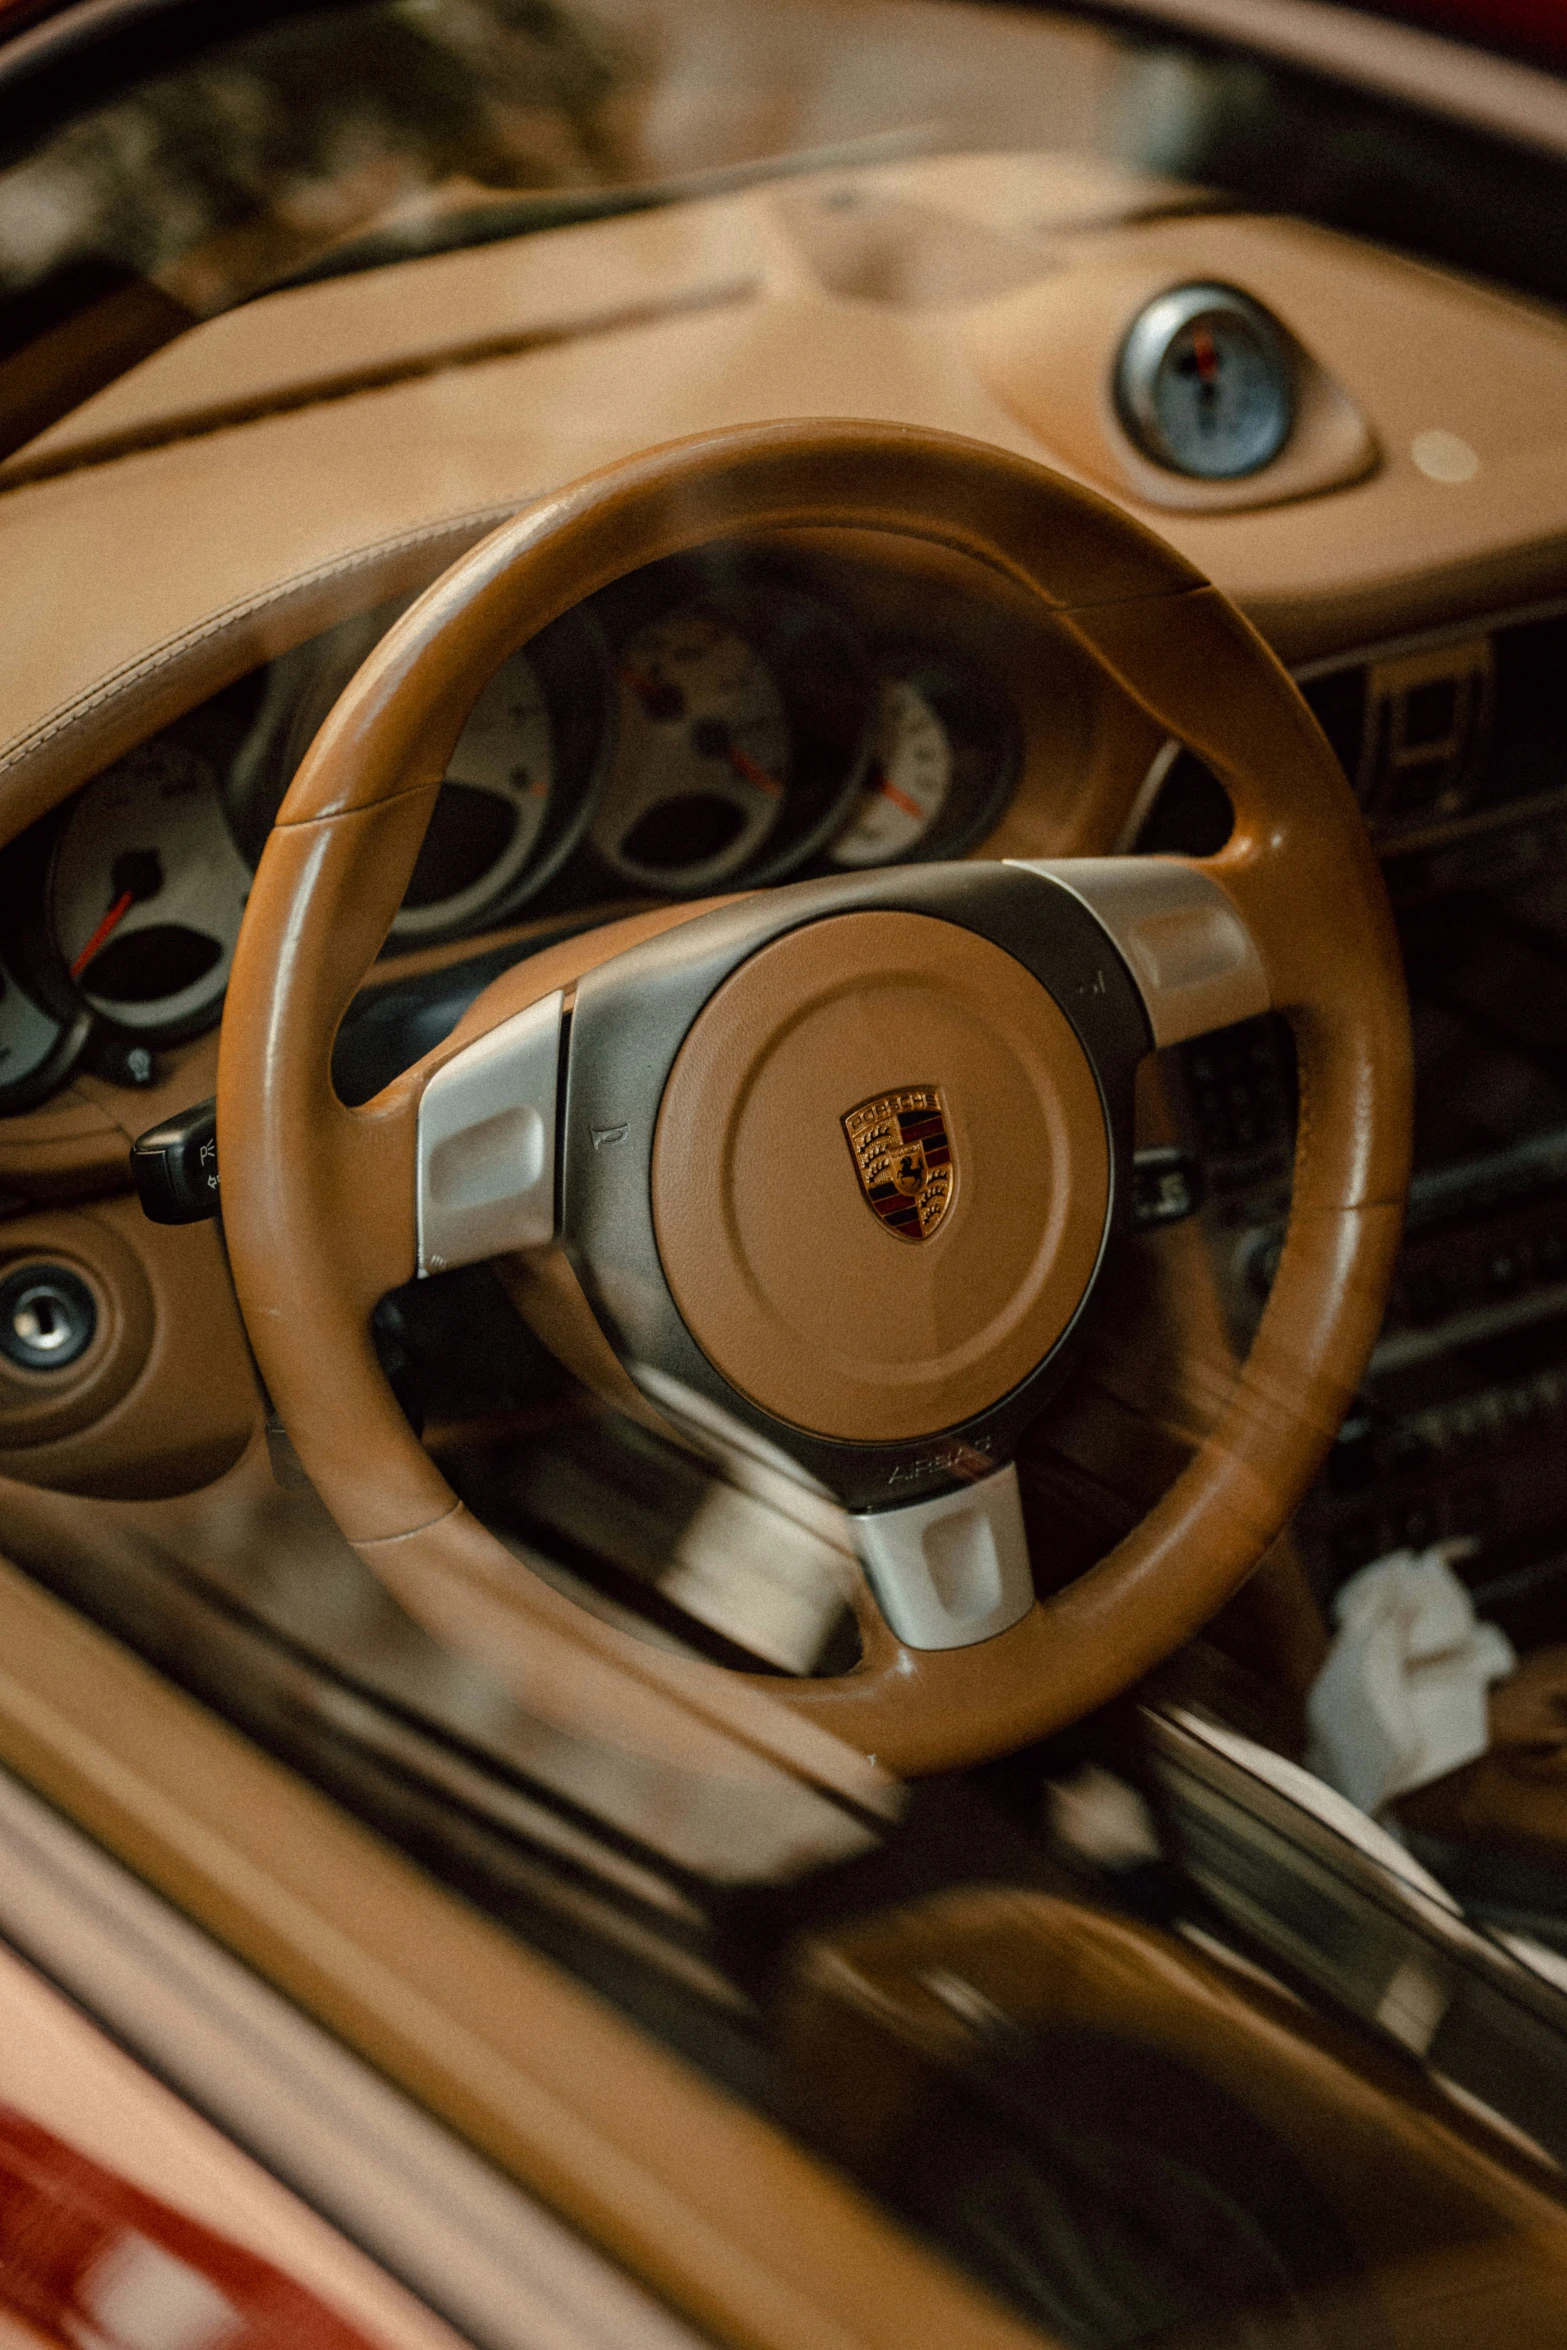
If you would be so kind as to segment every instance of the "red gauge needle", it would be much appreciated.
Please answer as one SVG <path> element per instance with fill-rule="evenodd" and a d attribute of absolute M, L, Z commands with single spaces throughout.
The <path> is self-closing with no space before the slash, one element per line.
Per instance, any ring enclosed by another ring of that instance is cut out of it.
<path fill-rule="evenodd" d="M 72 979 L 79 978 L 113 934 L 134 904 L 157 895 L 164 886 L 164 874 L 157 850 L 130 850 L 116 859 L 110 875 L 110 885 L 114 895 L 108 910 L 71 966 Z"/>
<path fill-rule="evenodd" d="M 136 892 L 127 890 L 121 893 L 92 933 L 85 946 L 70 967 L 71 978 L 78 979 L 116 929 L 136 901 Z"/>
<path fill-rule="evenodd" d="M 1216 432 L 1220 427 L 1219 404 L 1221 393 L 1221 359 L 1211 331 L 1200 322 L 1192 327 L 1191 362 L 1196 374 L 1198 386 L 1197 425 L 1206 435 Z"/>
<path fill-rule="evenodd" d="M 874 793 L 887 799 L 893 806 L 913 819 L 920 819 L 924 812 L 913 798 L 896 785 L 884 774 L 879 774 L 871 787 Z"/>
<path fill-rule="evenodd" d="M 715 716 L 696 719 L 690 737 L 693 749 L 702 757 L 726 762 L 734 774 L 768 797 L 782 797 L 784 786 L 735 742 L 726 721 Z"/>
<path fill-rule="evenodd" d="M 638 698 L 650 718 L 668 721 L 683 717 L 687 707 L 683 691 L 679 686 L 638 669 L 630 664 L 622 664 L 618 672 L 620 679 Z"/>
<path fill-rule="evenodd" d="M 772 775 L 732 742 L 726 752 L 729 763 L 736 774 L 769 797 L 777 798 L 782 795 L 783 787 Z"/>

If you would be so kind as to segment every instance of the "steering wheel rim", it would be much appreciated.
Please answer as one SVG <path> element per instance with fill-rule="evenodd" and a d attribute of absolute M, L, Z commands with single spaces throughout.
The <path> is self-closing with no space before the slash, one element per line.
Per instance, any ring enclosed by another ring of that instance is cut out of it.
<path fill-rule="evenodd" d="M 1337 1429 L 1374 1341 L 1394 1263 L 1408 1174 L 1411 1095 L 1407 1010 L 1396 938 L 1367 835 L 1337 762 L 1286 674 L 1234 606 L 1161 541 L 1090 491 L 988 445 L 896 426 L 833 422 L 742 427 L 653 451 L 538 501 L 455 565 L 396 625 L 345 692 L 295 778 L 259 866 L 233 968 L 220 1052 L 219 1125 L 227 1235 L 237 1292 L 263 1374 L 320 1497 L 376 1573 L 442 1637 L 510 1661 L 511 1680 L 536 1686 L 542 1655 L 564 1638 L 630 1678 L 677 1686 L 696 1707 L 735 1723 L 747 1677 L 651 1648 L 583 1613 L 531 1576 L 462 1507 L 408 1428 L 374 1359 L 368 1317 L 378 1297 L 413 1274 L 416 1107 L 430 1076 L 479 1031 L 704 907 L 677 907 L 568 942 L 507 974 L 449 1041 L 360 1110 L 346 1110 L 330 1087 L 331 1042 L 406 886 L 449 754 L 480 685 L 511 651 L 611 578 L 716 538 L 838 526 L 938 540 L 1030 590 L 1132 700 L 1209 764 L 1229 791 L 1237 820 L 1226 848 L 1196 866 L 1241 916 L 1296 1040 L 1301 1096 L 1292 1214 L 1267 1309 L 1225 1410 L 1189 1464 L 1141 1523 L 1095 1568 L 996 1635 L 964 1648 L 912 1650 L 861 1606 L 864 1661 L 836 1680 L 756 1682 L 796 1714 L 905 1774 L 1006 1752 L 1094 1709 L 1189 1637 L 1244 1578 L 1293 1512 Z M 540 1287 L 545 1329 L 601 1389 L 630 1388 L 560 1265 Z"/>

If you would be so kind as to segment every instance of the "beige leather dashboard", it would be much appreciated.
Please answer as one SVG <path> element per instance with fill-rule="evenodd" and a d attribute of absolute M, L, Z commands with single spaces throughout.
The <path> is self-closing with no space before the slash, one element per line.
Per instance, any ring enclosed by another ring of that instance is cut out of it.
<path fill-rule="evenodd" d="M 0 832 L 9 835 L 158 725 L 339 616 L 427 578 L 521 499 L 637 448 L 719 424 L 786 415 L 870 415 L 963 432 L 1055 464 L 1123 499 L 1236 598 L 1289 661 L 1544 597 L 1562 587 L 1567 526 L 1567 326 L 1525 305 L 1295 222 L 1221 215 L 1192 194 L 1068 158 L 977 155 L 845 173 L 588 225 L 277 294 L 209 324 L 139 368 L 0 468 L 0 602 L 8 654 L 0 765 Z M 1116 424 L 1106 388 L 1116 343 L 1141 298 L 1194 276 L 1235 284 L 1269 305 L 1311 363 L 1324 396 L 1304 419 L 1306 448 L 1242 487 L 1161 491 Z"/>

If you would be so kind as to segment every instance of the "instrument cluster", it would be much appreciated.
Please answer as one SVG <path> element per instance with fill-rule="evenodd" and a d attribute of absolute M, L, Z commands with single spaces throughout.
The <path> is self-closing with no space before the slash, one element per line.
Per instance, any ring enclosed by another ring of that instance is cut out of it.
<path fill-rule="evenodd" d="M 960 855 L 991 830 L 1017 779 L 1021 736 L 1011 702 L 970 653 L 865 625 L 815 572 L 764 553 L 725 549 L 655 565 L 601 592 L 515 652 L 482 689 L 454 750 L 420 856 L 388 941 L 389 951 L 441 944 L 529 916 L 642 897 L 678 898 L 820 872 Z M 135 1054 L 189 1039 L 218 1021 L 252 875 L 289 781 L 333 702 L 404 606 L 399 602 L 353 618 L 275 660 L 118 760 L 0 856 L 0 1112 L 27 1108 L 59 1086 L 84 1051 L 135 1073 Z"/>

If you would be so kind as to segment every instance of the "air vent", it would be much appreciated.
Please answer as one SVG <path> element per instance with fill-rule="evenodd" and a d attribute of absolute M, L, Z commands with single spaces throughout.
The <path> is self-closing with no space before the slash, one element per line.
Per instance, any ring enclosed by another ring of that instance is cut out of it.
<path fill-rule="evenodd" d="M 1373 663 L 1368 673 L 1366 725 L 1357 788 L 1374 823 L 1389 829 L 1461 813 L 1483 772 L 1494 704 L 1494 660 L 1490 638 L 1478 637 L 1456 644 Z"/>
<path fill-rule="evenodd" d="M 1485 767 L 1495 700 L 1495 661 L 1490 637 L 1480 637 L 1375 661 L 1367 667 L 1310 682 L 1305 689 L 1376 830 L 1389 832 L 1461 815 L 1468 806 Z"/>
<path fill-rule="evenodd" d="M 1446 824 L 1567 790 L 1567 725 L 1560 681 L 1567 672 L 1567 616 L 1552 616 L 1308 677 L 1301 687 L 1352 783 L 1376 833 L 1386 839 L 1440 832 Z"/>

